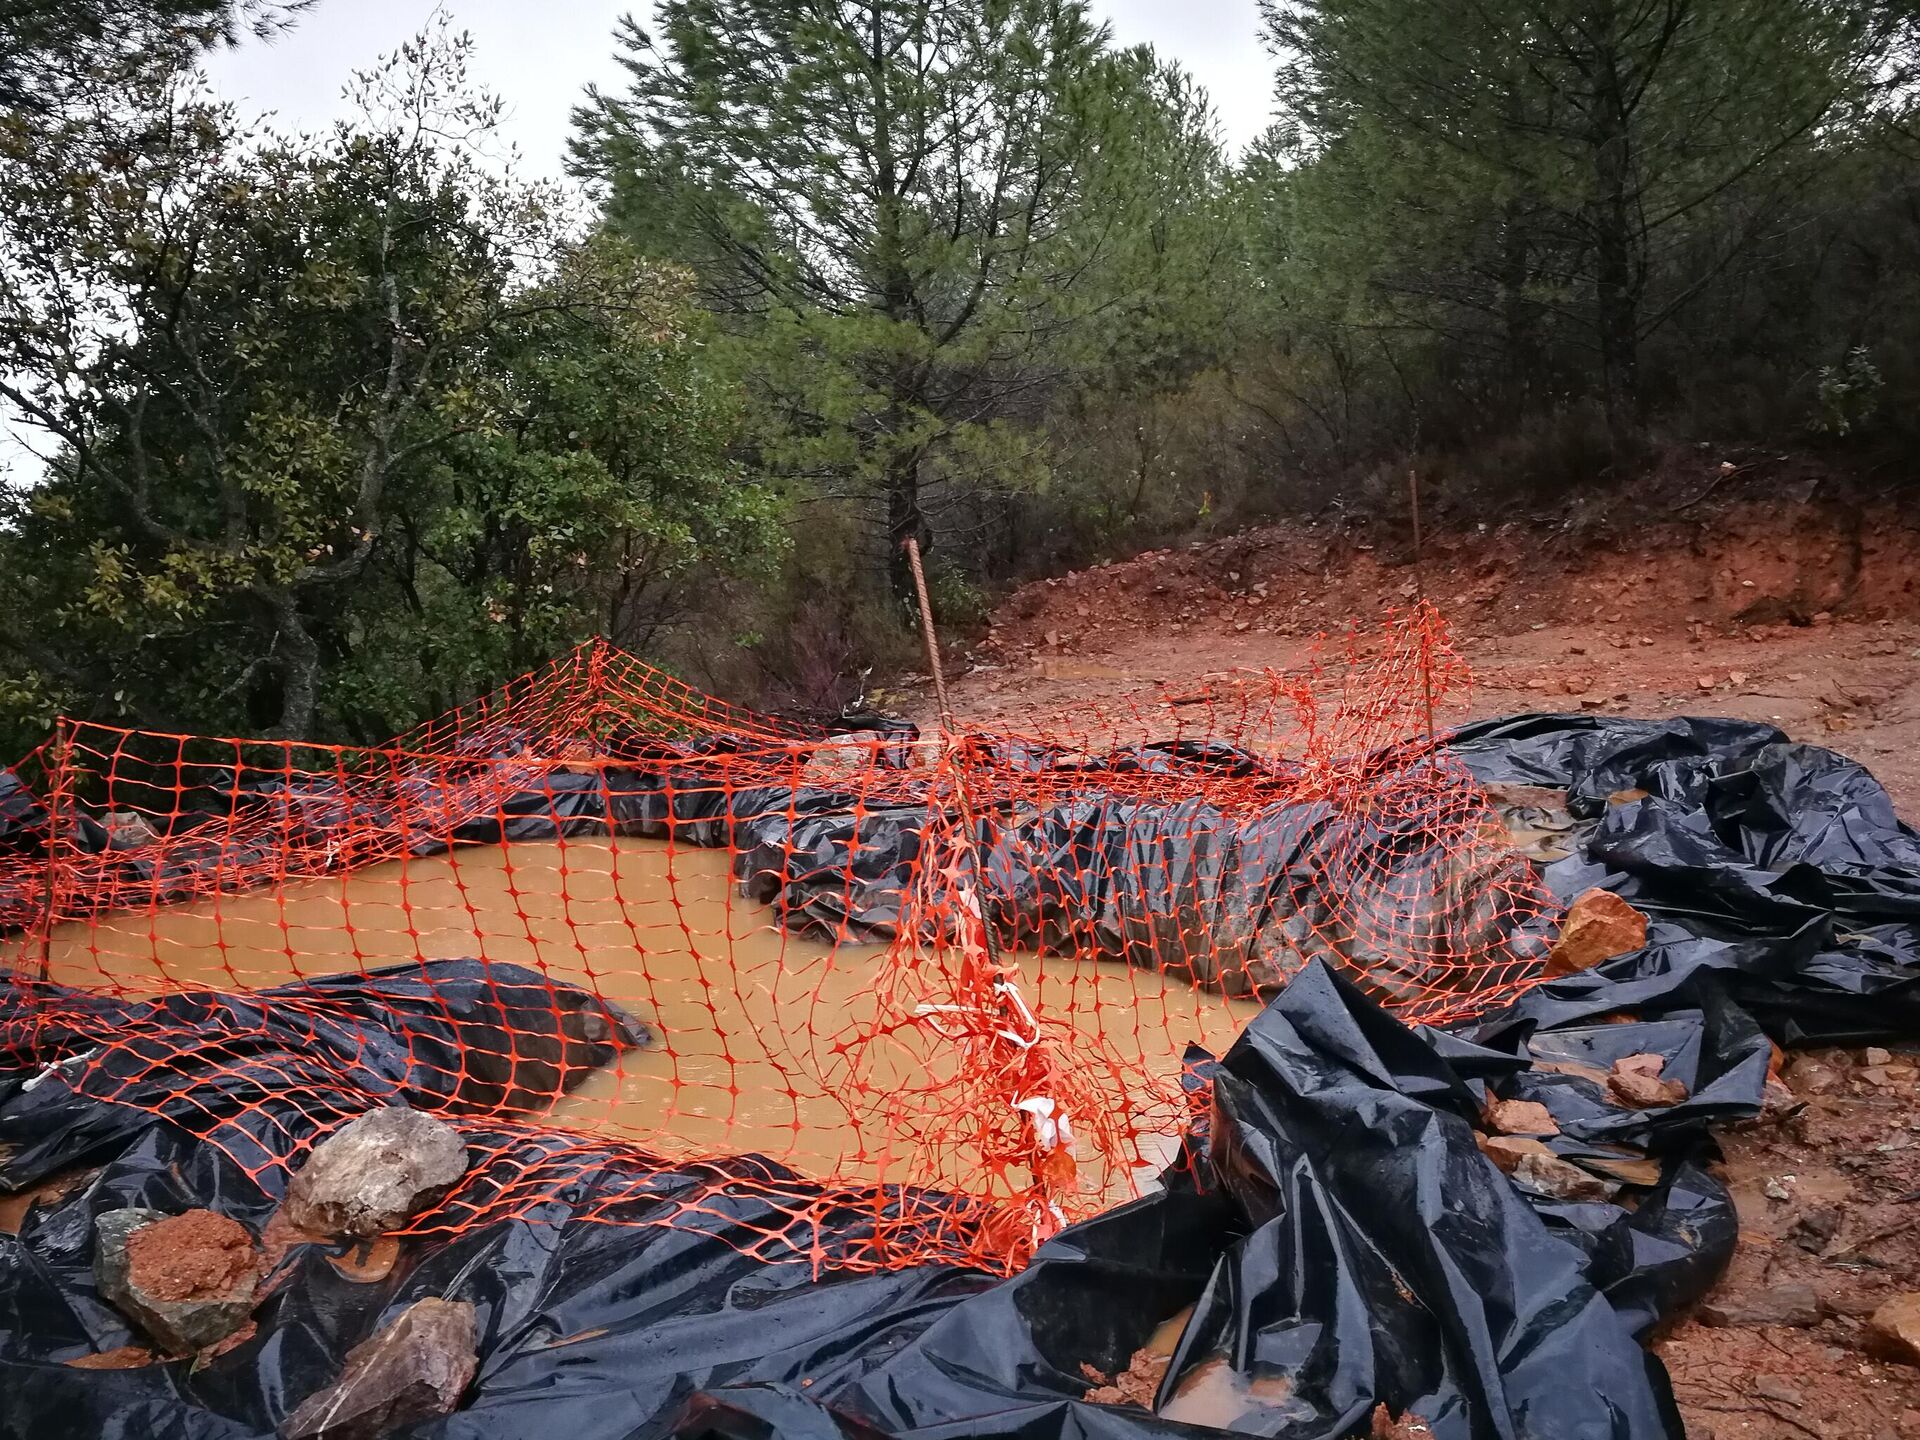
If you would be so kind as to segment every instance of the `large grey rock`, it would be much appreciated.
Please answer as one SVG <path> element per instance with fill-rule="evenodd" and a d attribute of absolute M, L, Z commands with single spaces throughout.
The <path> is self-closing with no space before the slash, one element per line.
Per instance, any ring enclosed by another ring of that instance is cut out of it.
<path fill-rule="evenodd" d="M 403 1106 L 375 1110 L 350 1122 L 319 1143 L 290 1184 L 285 1205 L 288 1219 L 307 1232 L 335 1236 L 370 1237 L 402 1226 L 408 1218 L 443 1199 L 463 1177 L 467 1166 L 467 1149 L 456 1131 L 430 1116 Z"/>
<path fill-rule="evenodd" d="M 185 1355 L 210 1346 L 234 1333 L 249 1319 L 260 1278 L 260 1256 L 251 1236 L 236 1222 L 200 1209 L 173 1218 L 152 1210 L 131 1208 L 106 1212 L 96 1218 L 95 1278 L 100 1294 L 149 1335 L 169 1354 Z"/>
<path fill-rule="evenodd" d="M 466 1302 L 428 1299 L 414 1303 L 382 1331 L 349 1352 L 341 1375 L 333 1385 L 308 1397 L 281 1425 L 284 1440 L 377 1440 L 401 1427 L 449 1414 L 454 1410 L 477 1369 L 474 1309 Z"/>

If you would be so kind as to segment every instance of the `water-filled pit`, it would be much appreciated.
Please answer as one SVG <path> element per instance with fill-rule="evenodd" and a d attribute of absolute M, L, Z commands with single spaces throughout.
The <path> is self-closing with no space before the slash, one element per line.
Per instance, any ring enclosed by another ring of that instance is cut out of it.
<path fill-rule="evenodd" d="M 469 957 L 522 966 L 583 986 L 625 1009 L 655 1032 L 655 1042 L 589 1077 L 548 1115 L 555 1124 L 633 1139 L 667 1155 L 762 1153 L 816 1177 L 904 1179 L 836 1098 L 848 1064 L 839 1043 L 872 1029 L 882 951 L 875 946 L 825 944 L 782 934 L 769 910 L 739 896 L 727 853 L 638 840 L 578 839 L 478 847 L 137 913 L 112 913 L 55 927 L 46 950 L 52 980 L 141 994 L 184 986 L 244 990 L 417 959 Z M 1258 1007 L 1112 962 L 1021 957 L 1024 998 L 1040 1013 L 1065 1017 L 1143 1077 L 1171 1083 L 1190 1040 L 1219 1054 Z M 911 1036 L 877 1052 L 863 1079 L 869 1089 L 923 1082 L 939 1061 Z M 1166 1112 L 1141 1144 L 1151 1162 L 1132 1181 L 1135 1185 L 1173 1151 L 1179 1117 Z M 1125 1176 L 1106 1182 L 1104 1198 L 1123 1200 L 1131 1187 Z"/>

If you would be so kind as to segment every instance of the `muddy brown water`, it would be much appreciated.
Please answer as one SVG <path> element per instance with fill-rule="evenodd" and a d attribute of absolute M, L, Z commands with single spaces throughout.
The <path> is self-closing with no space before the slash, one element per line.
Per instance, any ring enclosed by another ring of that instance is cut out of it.
<path fill-rule="evenodd" d="M 345 875 L 288 883 L 277 890 L 213 897 L 144 914 L 111 914 L 56 926 L 47 948 L 52 979 L 143 994 L 184 986 L 239 990 L 421 958 L 474 957 L 519 965 L 587 987 L 648 1023 L 657 1040 L 592 1076 L 550 1112 L 554 1123 L 629 1138 L 670 1154 L 764 1153 L 812 1176 L 953 1183 L 964 1175 L 930 1173 L 924 1158 L 906 1175 L 836 1094 L 847 1094 L 847 1040 L 872 1031 L 882 954 L 878 947 L 811 943 L 779 932 L 768 910 L 737 895 L 726 853 L 634 840 L 572 840 L 461 849 L 447 856 L 384 863 Z M 1146 1088 L 1175 1078 L 1189 1040 L 1220 1054 L 1258 1007 L 1108 961 L 1023 957 L 1023 996 L 1039 1013 L 1068 1017 L 1081 1035 L 1098 1038 Z M 874 1048 L 861 1075 L 865 1096 L 926 1082 L 942 1063 L 917 1037 Z M 1089 1181 L 1105 1200 L 1123 1200 L 1174 1151 L 1177 1117 L 1145 1116 L 1140 1170 Z"/>

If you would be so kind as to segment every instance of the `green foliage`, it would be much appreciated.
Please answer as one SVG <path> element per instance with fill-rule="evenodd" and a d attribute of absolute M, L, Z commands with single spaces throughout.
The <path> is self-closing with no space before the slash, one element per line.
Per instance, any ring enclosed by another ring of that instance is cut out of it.
<path fill-rule="evenodd" d="M 522 185 L 476 157 L 499 112 L 465 82 L 463 42 L 437 33 L 357 82 L 362 118 L 317 138 L 246 132 L 190 78 L 200 48 L 298 11 L 270 0 L 143 0 L 125 7 L 0 4 L 0 403 L 41 438 L 45 479 L 0 493 L 0 741 L 31 742 L 58 709 L 183 727 L 374 739 L 601 631 L 716 688 L 821 708 L 840 704 L 863 669 L 918 667 L 902 541 L 918 538 L 943 622 L 978 624 L 995 580 L 1232 526 L 1288 506 L 1398 507 L 1412 459 L 1438 503 L 1487 512 L 1597 484 L 1630 466 L 1646 436 L 1827 435 L 1857 446 L 1912 444 L 1920 269 L 1913 6 L 1785 0 L 1261 0 L 1277 67 L 1278 124 L 1236 164 L 1222 154 L 1205 98 L 1175 65 L 1113 44 L 1081 0 L 666 0 L 618 32 L 627 83 L 581 107 L 574 155 L 593 217 L 563 188 Z"/>
<path fill-rule="evenodd" d="M 1467 441 L 1483 426 L 1597 397 L 1607 414 L 1615 451 L 1626 456 L 1650 409 L 1678 385 L 1662 346 L 1771 264 L 1809 220 L 1809 199 L 1832 175 L 1837 147 L 1870 128 L 1898 31 L 1891 8 L 1810 0 L 1431 0 L 1262 0 L 1277 56 L 1283 119 L 1246 167 L 1260 208 L 1258 262 L 1276 318 L 1296 340 L 1273 382 L 1298 423 L 1354 449 Z"/>
<path fill-rule="evenodd" d="M 1884 379 L 1865 346 L 1850 350 L 1841 366 L 1822 366 L 1817 377 L 1814 412 L 1809 425 L 1815 432 L 1835 436 L 1848 436 L 1868 423 L 1881 404 L 1885 388 Z"/>
<path fill-rule="evenodd" d="M 580 114 L 580 166 L 601 185 L 609 226 L 649 250 L 693 265 L 710 306 L 728 318 L 729 357 L 753 395 L 749 432 L 755 463 L 805 493 L 852 509 L 896 595 L 908 593 L 901 544 L 964 535 L 989 497 L 1032 491 L 1048 482 L 1054 457 L 1041 420 L 1079 386 L 1148 388 L 1182 371 L 1220 298 L 1210 281 L 1225 243 L 1213 208 L 1223 167 L 1204 103 L 1181 74 L 1142 51 L 1115 52 L 1077 0 L 865 0 L 838 7 L 798 7 L 771 0 L 666 0 L 651 34 L 629 20 L 620 37 L 631 84 L 622 96 L 598 95 Z"/>
<path fill-rule="evenodd" d="M 313 0 L 102 0 L 0 0 L 0 114 L 40 120 L 139 80 L 149 81 L 213 45 L 234 43 L 243 33 L 266 37 L 278 31 Z"/>
<path fill-rule="evenodd" d="M 364 118 L 313 141 L 248 135 L 177 73 L 30 137 L 12 130 L 0 155 L 0 245 L 12 258 L 0 306 L 0 395 L 55 444 L 44 483 L 9 495 L 0 522 L 0 648 L 8 653 L 6 704 L 36 718 L 48 696 L 91 713 L 214 729 L 375 738 L 450 705 L 596 630 L 642 644 L 685 609 L 693 567 L 749 565 L 778 547 L 775 507 L 725 456 L 738 402 L 704 362 L 704 329 L 683 275 L 606 236 L 580 241 L 563 218 L 563 196 L 504 178 L 474 157 L 499 108 L 466 85 L 463 37 L 426 36 L 359 81 Z"/>

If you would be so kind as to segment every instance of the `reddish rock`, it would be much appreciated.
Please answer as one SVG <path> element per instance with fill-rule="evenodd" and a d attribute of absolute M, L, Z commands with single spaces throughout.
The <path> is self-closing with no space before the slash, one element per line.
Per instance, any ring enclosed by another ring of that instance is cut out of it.
<path fill-rule="evenodd" d="M 1558 1157 L 1539 1140 L 1514 1136 L 1476 1137 L 1480 1149 L 1497 1167 L 1525 1188 L 1546 1196 L 1576 1202 L 1607 1201 L 1619 1192 L 1620 1186 Z"/>
<path fill-rule="evenodd" d="M 1908 1292 L 1888 1300 L 1872 1313 L 1866 1323 L 1866 1337 L 1871 1347 L 1886 1358 L 1909 1365 L 1920 1365 L 1920 1293 Z"/>
<path fill-rule="evenodd" d="M 1522 1157 L 1512 1174 L 1517 1183 L 1539 1194 L 1576 1203 L 1591 1203 L 1609 1201 L 1621 1191 L 1618 1183 L 1604 1179 L 1549 1153 L 1543 1155 L 1528 1154 Z"/>
<path fill-rule="evenodd" d="M 1171 1358 L 1144 1346 L 1135 1352 L 1127 1369 L 1116 1374 L 1110 1379 L 1090 1365 L 1081 1365 L 1082 1375 L 1092 1383 L 1082 1398 L 1088 1402 L 1103 1405 L 1128 1406 L 1151 1410 Z"/>
<path fill-rule="evenodd" d="M 1787 1284 L 1750 1294 L 1711 1298 L 1702 1304 L 1698 1313 L 1701 1323 L 1713 1327 L 1738 1328 L 1784 1327 L 1805 1328 L 1818 1324 L 1830 1313 L 1829 1307 L 1813 1289 L 1805 1285 Z"/>
<path fill-rule="evenodd" d="M 1498 1134 L 1509 1136 L 1554 1135 L 1559 1133 L 1559 1128 L 1545 1105 L 1536 1102 L 1519 1100 L 1491 1099 L 1484 1110 L 1485 1123 Z"/>
<path fill-rule="evenodd" d="M 1646 944 L 1647 917 L 1611 891 L 1591 889 L 1579 896 L 1570 906 L 1559 937 L 1546 958 L 1545 974 L 1551 977 L 1579 973 L 1615 957 L 1638 950 Z"/>
<path fill-rule="evenodd" d="M 1682 1082 L 1660 1079 L 1660 1073 L 1664 1066 L 1664 1059 L 1657 1055 L 1635 1055 L 1617 1061 L 1607 1076 L 1608 1095 L 1612 1101 L 1627 1108 L 1644 1109 L 1676 1104 L 1688 1099 L 1688 1089 Z"/>
<path fill-rule="evenodd" d="M 1552 1151 L 1537 1139 L 1511 1136 L 1475 1136 L 1478 1147 L 1502 1172 L 1512 1175 L 1525 1156 L 1532 1155 L 1552 1157 Z"/>
<path fill-rule="evenodd" d="M 143 1208 L 107 1211 L 96 1218 L 95 1275 L 100 1294 L 173 1355 L 184 1355 L 218 1343 L 247 1323 L 261 1275 L 260 1256 L 250 1234 L 234 1221 L 205 1210 L 191 1210 L 173 1218 Z"/>
<path fill-rule="evenodd" d="M 126 1245 L 130 1279 L 152 1300 L 179 1301 L 229 1293 L 239 1286 L 252 1284 L 258 1277 L 258 1254 L 250 1233 L 237 1222 L 204 1209 L 197 1209 L 132 1230 Z"/>
<path fill-rule="evenodd" d="M 1829 1065 L 1808 1055 L 1795 1060 L 1785 1071 L 1785 1080 L 1796 1095 L 1820 1095 L 1832 1090 L 1840 1082 L 1839 1072 Z"/>

